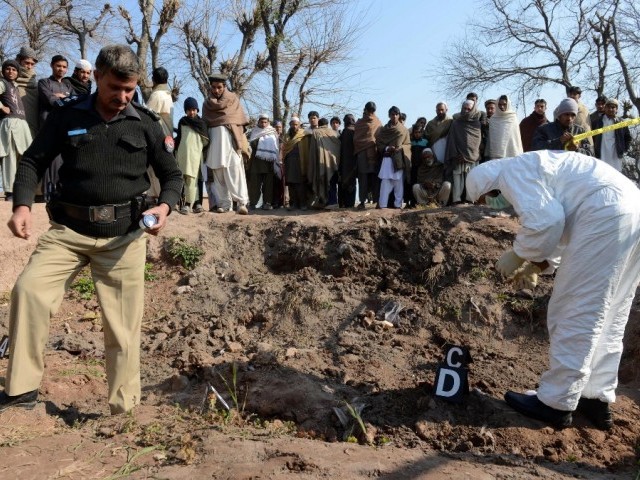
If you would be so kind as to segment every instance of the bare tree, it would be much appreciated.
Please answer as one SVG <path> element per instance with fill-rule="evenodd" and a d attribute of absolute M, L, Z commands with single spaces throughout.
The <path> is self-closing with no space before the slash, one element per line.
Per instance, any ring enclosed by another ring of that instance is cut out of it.
<path fill-rule="evenodd" d="M 163 0 L 159 11 L 156 10 L 156 0 L 137 0 L 141 16 L 141 22 L 139 31 L 134 24 L 133 17 L 129 11 L 121 5 L 117 9 L 126 23 L 126 40 L 129 45 L 134 45 L 143 70 L 140 74 L 141 84 L 143 88 L 143 94 L 148 97 L 151 83 L 146 68 L 149 54 L 151 58 L 151 69 L 160 66 L 160 48 L 162 40 L 172 24 L 181 6 L 181 0 Z M 171 93 L 177 98 L 178 92 L 174 91 Z M 154 20 L 156 12 L 158 19 Z"/>
<path fill-rule="evenodd" d="M 457 94 L 468 89 L 483 88 L 502 82 L 512 84 L 515 90 L 526 92 L 538 90 L 543 84 L 554 83 L 566 87 L 572 85 L 572 79 L 579 78 L 584 64 L 589 62 L 594 53 L 590 39 L 592 31 L 589 21 L 593 16 L 595 5 L 594 0 L 533 0 L 528 2 L 504 0 L 485 0 L 483 13 L 475 16 L 482 21 L 470 24 L 466 37 L 456 42 L 444 53 L 437 75 L 443 75 L 447 93 Z"/>
<path fill-rule="evenodd" d="M 45 45 L 49 42 L 59 37 L 59 30 L 52 20 L 59 16 L 63 9 L 59 0 L 0 0 L 0 2 L 6 6 L 11 17 L 18 24 L 20 28 L 15 30 L 22 30 L 24 37 L 25 43 L 39 53 L 43 53 Z"/>
<path fill-rule="evenodd" d="M 252 5 L 247 5 L 241 0 L 234 0 L 222 8 L 226 13 L 213 9 L 213 2 L 207 1 L 204 6 L 198 1 L 197 10 L 190 13 L 180 26 L 185 41 L 184 53 L 190 65 L 191 73 L 197 83 L 202 94 L 206 97 L 209 92 L 208 76 L 215 71 L 228 75 L 230 88 L 241 97 L 245 97 L 249 86 L 257 74 L 264 71 L 268 65 L 266 52 L 257 51 L 255 47 L 256 36 L 261 29 L 261 19 Z M 229 22 L 233 32 L 240 40 L 240 45 L 229 53 L 223 53 L 218 36 L 221 26 L 224 22 Z"/>
<path fill-rule="evenodd" d="M 62 11 L 60 16 L 53 19 L 53 23 L 61 28 L 63 32 L 76 39 L 80 53 L 80 58 L 87 58 L 87 44 L 88 38 L 93 38 L 98 32 L 101 27 L 104 28 L 107 20 L 113 13 L 111 5 L 106 3 L 91 20 L 87 19 L 95 9 L 95 2 L 73 2 L 73 0 L 59 0 Z"/>

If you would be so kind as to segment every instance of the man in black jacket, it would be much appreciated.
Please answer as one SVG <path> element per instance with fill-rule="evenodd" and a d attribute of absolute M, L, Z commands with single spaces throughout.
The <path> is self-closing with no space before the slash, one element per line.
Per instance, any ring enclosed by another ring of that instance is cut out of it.
<path fill-rule="evenodd" d="M 554 112 L 554 122 L 547 123 L 540 126 L 536 129 L 533 137 L 531 150 L 565 150 L 565 144 L 567 150 L 574 151 L 587 155 L 593 156 L 593 152 L 590 144 L 586 138 L 576 143 L 573 138 L 577 135 L 585 132 L 585 129 L 575 124 L 576 116 L 578 112 L 578 105 L 576 101 L 570 98 L 563 99 Z"/>
<path fill-rule="evenodd" d="M 34 408 L 44 369 L 44 354 L 51 315 L 60 305 L 65 289 L 84 266 L 90 266 L 103 316 L 109 406 L 112 414 L 127 412 L 141 401 L 139 353 L 144 290 L 144 268 L 146 256 L 146 235 L 139 225 L 142 214 L 147 222 L 146 232 L 157 234 L 165 225 L 172 206 L 178 202 L 182 186 L 182 176 L 173 156 L 173 140 L 165 137 L 154 113 L 131 103 L 140 71 L 137 57 L 128 46 L 112 45 L 101 49 L 95 64 L 96 93 L 53 111 L 19 164 L 14 185 L 13 215 L 7 224 L 15 236 L 26 239 L 31 236 L 31 210 L 36 185 L 53 159 L 60 154 L 63 160 L 56 197 L 48 204 L 52 227 L 41 235 L 31 258 L 12 290 L 9 331 L 10 353 L 4 392 L 0 393 L 0 411 L 13 406 Z M 148 209 L 144 206 L 142 194 L 149 188 L 147 164 L 153 167 L 162 185 L 158 205 Z"/>

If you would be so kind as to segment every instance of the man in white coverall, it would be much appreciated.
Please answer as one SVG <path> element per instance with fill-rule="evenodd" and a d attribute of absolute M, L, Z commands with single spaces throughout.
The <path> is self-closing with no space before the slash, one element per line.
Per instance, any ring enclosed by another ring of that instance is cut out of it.
<path fill-rule="evenodd" d="M 513 207 L 520 217 L 521 226 L 511 250 L 504 253 L 496 264 L 496 269 L 506 277 L 512 277 L 518 288 L 536 287 L 538 273 L 552 273 L 557 266 L 554 289 L 548 305 L 547 321 L 550 339 L 550 366 L 542 375 L 536 395 L 526 395 L 510 391 L 505 394 L 505 401 L 518 412 L 562 428 L 571 425 L 573 411 L 578 410 L 600 429 L 610 429 L 613 424 L 609 404 L 614 402 L 618 368 L 623 348 L 623 334 L 640 274 L 640 191 L 632 182 L 606 163 L 576 152 L 537 151 L 485 163 L 470 171 L 466 184 L 471 200 L 496 208 Z"/>

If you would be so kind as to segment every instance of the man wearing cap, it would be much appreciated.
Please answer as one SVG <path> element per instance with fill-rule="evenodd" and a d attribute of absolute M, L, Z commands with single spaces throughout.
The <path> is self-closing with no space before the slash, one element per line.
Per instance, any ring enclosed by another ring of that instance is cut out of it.
<path fill-rule="evenodd" d="M 2 76 L 0 80 L 0 184 L 5 195 L 5 200 L 11 200 L 16 169 L 21 157 L 32 141 L 31 132 L 25 118 L 25 110 L 17 87 L 16 80 L 19 74 L 20 64 L 15 60 L 6 60 L 2 65 Z"/>
<path fill-rule="evenodd" d="M 183 174 L 184 184 L 184 203 L 180 209 L 180 213 L 187 214 L 191 212 L 198 213 L 203 212 L 202 201 L 203 192 L 202 185 L 202 175 L 203 155 L 209 143 L 207 128 L 205 123 L 199 115 L 199 107 L 195 98 L 189 97 L 183 102 L 185 115 L 179 120 L 175 142 L 176 159 L 179 167 Z M 215 200 L 209 197 L 210 204 L 215 204 Z"/>
<path fill-rule="evenodd" d="M 91 93 L 91 89 L 92 83 L 91 84 L 92 64 L 87 60 L 81 58 L 76 64 L 71 77 L 67 77 L 66 79 L 69 83 L 71 87 L 71 95 L 87 95 Z"/>
<path fill-rule="evenodd" d="M 269 116 L 265 113 L 259 115 L 257 126 L 252 129 L 249 135 L 249 142 L 251 149 L 250 163 L 248 168 L 249 180 L 248 184 L 250 204 L 251 208 L 255 208 L 262 194 L 262 210 L 273 210 L 274 167 L 277 168 L 279 156 L 279 142 L 276 130 L 270 125 Z"/>
<path fill-rule="evenodd" d="M 632 140 L 628 127 L 624 127 L 618 129 L 594 136 L 594 146 L 596 158 L 601 159 L 619 171 L 622 171 L 623 157 L 625 152 L 629 149 Z M 618 101 L 615 99 L 608 99 L 605 104 L 604 115 L 599 118 L 594 125 L 594 129 L 605 127 L 623 121 L 623 119 L 617 116 L 618 106 Z"/>
<path fill-rule="evenodd" d="M 38 80 L 39 110 L 40 129 L 50 112 L 58 105 L 59 100 L 64 99 L 71 94 L 71 87 L 69 83 L 65 78 L 68 68 L 68 61 L 63 55 L 55 55 L 52 59 L 50 64 L 52 72 L 51 76 L 47 78 Z"/>
<path fill-rule="evenodd" d="M 592 156 L 593 152 L 591 145 L 586 138 L 576 144 L 573 139 L 574 136 L 585 132 L 585 129 L 575 124 L 576 116 L 578 112 L 578 105 L 576 101 L 571 98 L 564 98 L 554 111 L 554 121 L 540 126 L 535 130 L 532 142 L 532 150 L 564 150 L 566 145 L 566 150 L 575 151 Z"/>
<path fill-rule="evenodd" d="M 127 412 L 141 401 L 140 344 L 144 291 L 144 269 L 146 258 L 146 235 L 139 225 L 142 216 L 157 222 L 145 231 L 155 235 L 165 226 L 172 206 L 178 202 L 182 186 L 182 175 L 166 145 L 156 114 L 131 102 L 139 77 L 140 66 L 136 54 L 127 45 L 111 45 L 101 49 L 95 63 L 96 92 L 54 110 L 19 163 L 14 184 L 13 213 L 7 225 L 17 238 L 31 238 L 31 209 L 35 188 L 45 169 L 57 155 L 61 154 L 65 166 L 60 171 L 60 187 L 48 205 L 52 227 L 38 238 L 36 249 L 13 287 L 9 319 L 10 354 L 4 389 L 0 394 L 0 412 L 11 407 L 34 408 L 45 367 L 44 356 L 51 316 L 59 307 L 66 289 L 84 266 L 90 267 L 102 313 L 109 405 L 112 414 Z M 148 187 L 147 165 L 152 165 L 161 181 L 162 188 L 158 205 L 147 210 L 142 194 Z"/>
<path fill-rule="evenodd" d="M 245 215 L 249 213 L 247 208 L 249 198 L 244 165 L 249 159 L 249 148 L 247 139 L 244 133 L 244 126 L 249 123 L 238 96 L 226 88 L 227 76 L 222 74 L 209 75 L 210 93 L 203 106 L 203 117 L 209 130 L 210 143 L 206 161 L 207 166 L 212 169 L 215 177 L 214 187 L 218 204 L 217 213 L 232 211 L 233 201 L 238 204 L 237 213 Z"/>
<path fill-rule="evenodd" d="M 19 75 L 16 81 L 25 111 L 26 120 L 31 131 L 32 137 L 34 137 L 38 130 L 38 86 L 36 76 L 35 67 L 38 61 L 36 52 L 31 47 L 23 46 L 17 55 L 16 59 L 20 65 Z"/>

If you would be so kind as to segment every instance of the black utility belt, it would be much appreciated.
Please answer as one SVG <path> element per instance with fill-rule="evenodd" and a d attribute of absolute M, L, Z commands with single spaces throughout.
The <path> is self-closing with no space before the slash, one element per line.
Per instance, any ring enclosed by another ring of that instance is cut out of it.
<path fill-rule="evenodd" d="M 97 206 L 81 206 L 59 201 L 55 201 L 54 209 L 64 213 L 67 217 L 91 223 L 106 224 L 110 224 L 125 218 L 133 219 L 137 213 L 138 207 L 136 202 L 129 202 L 121 204 L 109 204 Z"/>

